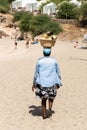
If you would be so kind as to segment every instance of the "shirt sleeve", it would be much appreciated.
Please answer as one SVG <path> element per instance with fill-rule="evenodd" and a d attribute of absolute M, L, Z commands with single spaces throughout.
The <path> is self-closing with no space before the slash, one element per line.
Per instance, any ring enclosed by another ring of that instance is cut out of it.
<path fill-rule="evenodd" d="M 39 63 L 37 62 L 34 75 L 33 84 L 34 86 L 36 83 L 36 81 L 39 74 Z"/>
<path fill-rule="evenodd" d="M 61 74 L 59 66 L 57 62 L 56 63 L 56 71 L 59 78 L 60 80 L 61 78 Z"/>

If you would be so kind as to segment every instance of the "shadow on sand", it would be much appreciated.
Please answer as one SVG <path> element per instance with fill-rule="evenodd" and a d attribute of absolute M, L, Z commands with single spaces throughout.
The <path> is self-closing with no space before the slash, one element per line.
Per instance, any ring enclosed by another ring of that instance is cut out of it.
<path fill-rule="evenodd" d="M 40 106 L 31 105 L 33 106 L 29 106 L 29 114 L 32 114 L 34 116 L 42 116 L 42 107 Z M 56 113 L 52 110 L 53 111 L 47 110 L 46 109 L 47 116 L 48 118 L 52 116 L 53 113 Z"/>
<path fill-rule="evenodd" d="M 85 59 L 74 57 L 69 57 L 69 60 L 78 60 L 87 61 L 87 59 Z"/>

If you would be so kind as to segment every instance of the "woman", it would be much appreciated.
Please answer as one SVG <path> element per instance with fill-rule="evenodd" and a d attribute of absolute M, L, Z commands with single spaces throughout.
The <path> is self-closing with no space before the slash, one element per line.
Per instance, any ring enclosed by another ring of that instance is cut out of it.
<path fill-rule="evenodd" d="M 46 112 L 46 102 L 48 98 L 49 104 L 49 108 L 50 112 L 52 109 L 54 98 L 55 98 L 57 93 L 57 89 L 61 86 L 62 86 L 61 77 L 59 66 L 57 62 L 54 58 L 50 57 L 51 52 L 51 48 L 44 48 L 43 51 L 44 57 L 43 57 L 39 59 L 38 60 L 36 66 L 35 75 L 34 73 L 34 78 L 33 83 L 32 90 L 33 92 L 35 88 L 36 92 L 35 92 L 37 96 L 39 96 L 41 98 L 42 106 L 42 111 L 43 119 L 45 119 L 47 117 Z"/>

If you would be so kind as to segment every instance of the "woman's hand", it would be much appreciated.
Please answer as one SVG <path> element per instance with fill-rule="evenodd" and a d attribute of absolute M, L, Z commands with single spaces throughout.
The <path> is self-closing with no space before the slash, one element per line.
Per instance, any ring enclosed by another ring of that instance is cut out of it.
<path fill-rule="evenodd" d="M 60 87 L 57 83 L 56 86 L 58 90 Z"/>
<path fill-rule="evenodd" d="M 35 85 L 32 86 L 32 91 L 34 91 L 35 87 Z"/>

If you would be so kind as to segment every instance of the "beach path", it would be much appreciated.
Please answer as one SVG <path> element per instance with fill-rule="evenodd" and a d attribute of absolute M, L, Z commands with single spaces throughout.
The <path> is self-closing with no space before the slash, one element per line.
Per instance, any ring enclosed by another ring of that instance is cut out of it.
<path fill-rule="evenodd" d="M 9 39 L 0 39 L 0 130 L 54 130 L 87 130 L 87 100 L 86 102 L 87 96 L 87 51 L 86 49 L 82 49 L 74 48 L 72 43 L 65 41 L 57 41 L 55 46 L 52 49 L 52 56 L 58 60 L 60 66 L 62 78 L 63 85 L 58 91 L 57 97 L 55 99 L 53 108 L 54 112 L 54 114 L 45 120 L 43 120 L 41 113 L 41 104 L 40 99 L 37 98 L 34 94 L 31 89 L 33 80 L 34 73 L 36 62 L 38 58 L 43 56 L 42 50 L 43 50 L 40 44 L 30 45 L 30 47 L 26 49 L 25 42 L 26 41 L 18 41 L 18 48 L 16 51 L 15 49 L 13 40 L 8 38 Z M 47 108 L 47 113 L 50 114 L 48 110 Z"/>

